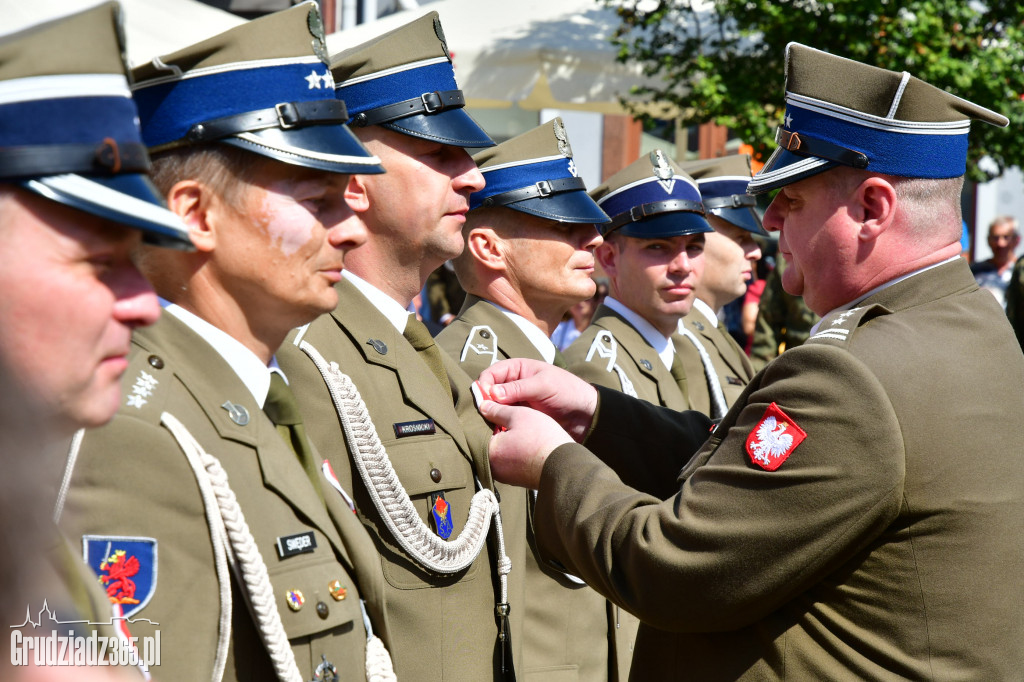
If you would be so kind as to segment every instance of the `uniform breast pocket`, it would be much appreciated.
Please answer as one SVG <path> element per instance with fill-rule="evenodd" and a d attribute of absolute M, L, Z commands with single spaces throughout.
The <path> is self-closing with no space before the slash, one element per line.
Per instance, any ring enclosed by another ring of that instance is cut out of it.
<path fill-rule="evenodd" d="M 428 532 L 439 537 L 454 540 L 464 528 L 475 488 L 471 465 L 450 437 L 443 433 L 392 440 L 385 444 L 392 466 Z M 465 580 L 474 577 L 477 571 L 477 562 L 469 568 L 451 575 L 438 576 L 419 565 L 395 545 L 393 537 L 386 537 L 385 544 L 395 551 L 382 554 L 383 573 L 392 586 L 402 589 L 416 589 Z"/>
<path fill-rule="evenodd" d="M 302 637 L 349 632 L 353 629 L 357 618 L 361 618 L 358 593 L 347 572 L 334 559 L 324 540 L 324 550 L 313 554 L 296 556 L 281 560 L 275 565 L 268 561 L 268 569 L 282 623 L 290 640 Z"/>

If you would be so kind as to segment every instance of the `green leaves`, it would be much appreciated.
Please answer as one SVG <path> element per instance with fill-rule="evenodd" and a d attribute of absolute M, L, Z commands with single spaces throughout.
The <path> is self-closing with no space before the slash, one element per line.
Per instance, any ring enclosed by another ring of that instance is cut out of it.
<path fill-rule="evenodd" d="M 774 147 L 773 136 L 782 116 L 785 44 L 794 41 L 894 71 L 904 70 L 936 86 L 1007 116 L 1012 121 L 1008 130 L 980 124 L 973 127 L 967 177 L 976 181 L 993 177 L 977 166 L 977 160 L 987 154 L 995 163 L 997 176 L 1008 166 L 1024 166 L 1024 56 L 1024 5 L 1005 1 L 920 0 L 598 0 L 617 11 L 622 23 L 612 38 L 622 61 L 636 60 L 648 74 L 663 78 L 662 87 L 637 87 L 633 95 L 676 106 L 686 126 L 712 121 L 731 128 L 765 158 Z"/>

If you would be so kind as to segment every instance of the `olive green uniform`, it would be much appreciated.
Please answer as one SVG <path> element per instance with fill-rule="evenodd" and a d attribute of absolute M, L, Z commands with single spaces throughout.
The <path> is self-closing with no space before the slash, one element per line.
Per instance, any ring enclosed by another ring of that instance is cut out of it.
<path fill-rule="evenodd" d="M 695 306 L 690 313 L 682 319 L 681 323 L 698 341 L 706 352 L 716 375 L 727 407 L 731 407 L 736 401 L 746 385 L 755 374 L 746 354 L 733 337 L 707 317 L 701 309 Z M 707 371 L 693 343 L 681 335 L 674 335 L 674 343 L 683 361 L 686 374 L 690 408 L 710 415 L 711 402 Z M 699 381 L 703 375 L 706 381 Z"/>
<path fill-rule="evenodd" d="M 602 303 L 597 310 L 589 326 L 564 352 L 569 371 L 593 384 L 618 390 L 655 404 L 678 410 L 689 409 L 689 403 L 685 393 L 661 360 L 657 352 L 626 319 Z M 687 374 L 687 383 L 695 380 Z M 704 377 L 701 369 L 698 379 Z M 613 338 L 610 342 L 606 334 Z"/>
<path fill-rule="evenodd" d="M 63 531 L 77 540 L 87 535 L 145 537 L 157 541 L 156 585 L 150 600 L 129 625 L 132 635 L 142 637 L 161 631 L 162 663 L 153 676 L 167 680 L 199 680 L 211 678 L 217 651 L 225 587 L 229 589 L 231 636 L 224 679 L 277 679 L 235 576 L 227 587 L 219 582 L 214 546 L 197 477 L 178 440 L 161 424 L 167 414 L 179 420 L 205 451 L 222 465 L 269 575 L 276 606 L 302 675 L 308 680 L 324 656 L 347 680 L 365 677 L 366 636 L 359 601 L 367 597 L 378 635 L 387 638 L 380 604 L 382 588 L 370 575 L 357 586 L 355 564 L 373 555 L 373 544 L 359 525 L 351 523 L 351 512 L 330 500 L 324 508 L 301 465 L 239 377 L 208 343 L 175 316 L 166 313 L 156 325 L 135 331 L 122 406 L 110 424 L 86 433 L 77 456 L 69 457 L 70 484 L 60 521 Z M 282 559 L 278 539 L 308 533 L 308 550 Z M 289 593 L 301 592 L 305 604 L 296 611 L 289 606 Z M 345 589 L 331 594 L 333 580 Z"/>
<path fill-rule="evenodd" d="M 476 414 L 469 380 L 453 360 L 442 353 L 456 404 L 410 343 L 355 285 L 346 279 L 337 285 L 340 297 L 338 308 L 291 335 L 277 355 L 301 407 L 310 438 L 331 465 L 343 489 L 353 498 L 358 516 L 371 535 L 379 553 L 378 571 L 383 572 L 391 637 L 389 647 L 398 679 L 462 681 L 496 679 L 500 656 L 496 648 L 498 632 L 495 610 L 497 595 L 497 568 L 490 542 L 469 567 L 446 576 L 433 573 L 411 559 L 388 529 L 352 459 L 338 414 L 321 371 L 297 344 L 306 342 L 351 379 L 359 392 L 399 480 L 425 524 L 431 522 L 431 494 L 443 492 L 453 522 L 452 541 L 463 531 L 478 477 L 483 486 L 491 485 L 485 447 L 492 431 L 477 416 L 478 430 L 466 430 L 461 416 Z"/>
<path fill-rule="evenodd" d="M 693 412 L 673 416 L 603 390 L 595 430 L 587 441 L 605 464 L 577 444 L 558 447 L 546 461 L 537 506 L 539 543 L 609 598 L 636 611 L 643 618 L 632 672 L 635 680 L 765 680 L 1020 679 L 1024 671 L 1024 537 L 1024 469 L 1021 465 L 1021 424 L 1024 419 L 1024 359 L 995 300 L 976 285 L 965 261 L 958 258 L 876 291 L 850 311 L 829 313 L 807 344 L 783 354 L 755 377 L 715 432 L 681 472 L 677 494 L 666 502 L 621 485 L 617 473 L 640 489 L 678 466 L 676 449 L 688 449 L 702 429 Z M 747 438 L 757 438 L 773 405 L 807 436 L 769 471 L 756 462 Z M 630 463 L 639 451 L 648 456 L 643 472 Z M 956 368 L 956 382 L 942 368 Z"/>
<path fill-rule="evenodd" d="M 525 541 L 531 551 L 525 553 L 525 571 L 513 572 L 513 581 L 522 588 L 525 598 L 521 609 L 513 602 L 512 619 L 521 621 L 514 632 L 521 630 L 522 664 L 516 669 L 522 680 L 572 679 L 585 680 L 627 679 L 638 621 L 631 615 L 612 605 L 574 576 L 567 576 L 562 566 L 541 556 L 537 549 L 532 522 L 534 493 L 499 484 L 503 505 L 515 495 L 524 497 L 529 520 Z M 459 315 L 437 337 L 438 344 L 473 378 L 494 362 L 512 358 L 545 359 L 535 345 L 507 315 L 488 301 L 469 294 Z"/>

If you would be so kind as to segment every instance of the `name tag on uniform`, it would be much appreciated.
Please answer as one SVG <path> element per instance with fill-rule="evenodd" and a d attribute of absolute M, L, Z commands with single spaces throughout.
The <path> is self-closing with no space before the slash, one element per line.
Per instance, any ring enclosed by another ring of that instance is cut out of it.
<path fill-rule="evenodd" d="M 422 420 L 392 424 L 397 438 L 420 435 L 430 435 L 436 432 L 435 424 L 433 419 Z"/>
<path fill-rule="evenodd" d="M 282 536 L 277 539 L 276 546 L 280 558 L 287 558 L 299 554 L 313 552 L 316 547 L 316 542 L 313 530 L 308 532 L 287 536 Z"/>

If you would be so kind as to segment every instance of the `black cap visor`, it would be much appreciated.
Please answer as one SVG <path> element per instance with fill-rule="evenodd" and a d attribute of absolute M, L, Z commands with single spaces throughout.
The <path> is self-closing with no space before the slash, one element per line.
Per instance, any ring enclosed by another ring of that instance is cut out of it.
<path fill-rule="evenodd" d="M 218 140 L 285 163 L 336 173 L 357 174 L 377 174 L 385 172 L 378 158 L 371 154 L 345 125 L 333 123 L 285 129 L 276 127 L 241 133 Z"/>
<path fill-rule="evenodd" d="M 571 223 L 595 224 L 600 225 L 609 221 L 609 217 L 584 190 L 575 190 L 553 194 L 549 196 L 532 198 L 504 205 L 505 207 L 525 213 L 561 222 Z"/>
<path fill-rule="evenodd" d="M 714 231 L 704 216 L 699 213 L 687 211 L 673 211 L 649 216 L 639 221 L 628 223 L 610 233 L 630 237 L 651 239 L 666 238 Z M 606 236 L 609 232 L 602 230 Z"/>
<path fill-rule="evenodd" d="M 463 108 L 450 108 L 430 114 L 416 114 L 381 124 L 384 127 L 405 134 L 442 143 L 443 144 L 468 148 L 479 148 L 496 146 L 494 142 Z"/>
<path fill-rule="evenodd" d="M 763 227 L 759 218 L 753 208 L 749 207 L 738 207 L 734 208 L 717 208 L 709 209 L 708 213 L 717 217 L 737 227 L 757 235 L 764 236 L 768 236 L 767 231 Z"/>
<path fill-rule="evenodd" d="M 124 174 L 113 176 L 89 176 L 67 174 L 30 179 L 20 183 L 27 189 L 54 201 L 117 223 L 142 230 L 144 242 L 158 246 L 189 250 L 194 248 L 188 236 L 187 229 L 178 216 L 163 207 L 162 199 L 148 176 L 141 174 Z"/>

